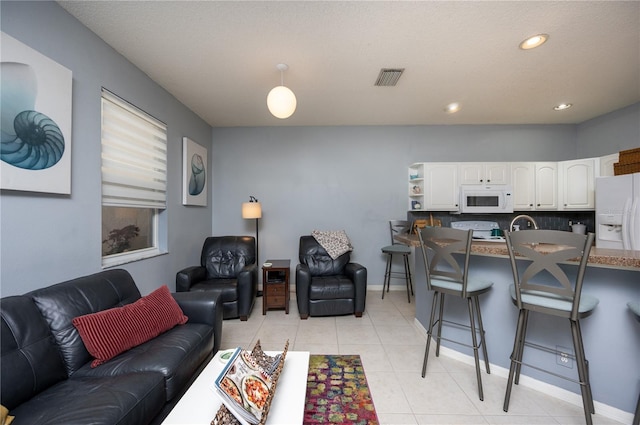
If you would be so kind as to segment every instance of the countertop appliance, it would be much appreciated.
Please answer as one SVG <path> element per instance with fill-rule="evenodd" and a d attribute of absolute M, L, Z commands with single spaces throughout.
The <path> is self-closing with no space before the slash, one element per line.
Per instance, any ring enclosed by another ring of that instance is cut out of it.
<path fill-rule="evenodd" d="M 513 213 L 512 189 L 510 185 L 460 185 L 460 212 L 465 213 L 478 213 L 482 214 L 501 213 Z"/>
<path fill-rule="evenodd" d="M 473 229 L 473 239 L 485 242 L 505 242 L 504 236 L 493 236 L 494 230 L 500 230 L 498 223 L 490 221 L 458 221 L 454 222 L 451 222 L 451 228 L 466 230 Z"/>
<path fill-rule="evenodd" d="M 640 173 L 629 174 L 609 177 L 596 177 L 596 246 L 606 248 L 640 250 Z"/>

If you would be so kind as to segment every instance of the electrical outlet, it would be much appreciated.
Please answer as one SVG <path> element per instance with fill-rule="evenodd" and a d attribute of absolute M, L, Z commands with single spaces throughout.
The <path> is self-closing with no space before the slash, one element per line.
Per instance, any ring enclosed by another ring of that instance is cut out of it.
<path fill-rule="evenodd" d="M 556 346 L 556 360 L 557 364 L 569 368 L 573 368 L 573 349 L 560 346 Z"/>
<path fill-rule="evenodd" d="M 568 226 L 571 227 L 573 223 L 572 220 L 569 220 L 568 222 Z"/>

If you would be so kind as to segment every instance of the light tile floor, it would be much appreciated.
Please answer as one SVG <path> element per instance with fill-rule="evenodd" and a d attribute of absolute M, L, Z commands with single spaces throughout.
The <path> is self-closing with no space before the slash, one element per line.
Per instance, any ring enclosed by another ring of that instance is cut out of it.
<path fill-rule="evenodd" d="M 406 291 L 388 292 L 382 301 L 380 291 L 370 291 L 367 295 L 366 311 L 361 319 L 351 316 L 299 318 L 295 297 L 293 293 L 288 316 L 283 310 L 271 310 L 262 316 L 262 297 L 258 298 L 248 321 L 224 320 L 222 347 L 227 348 L 239 346 L 251 348 L 259 338 L 264 350 L 281 350 L 288 339 L 290 350 L 309 351 L 313 354 L 357 354 L 361 356 L 379 420 L 383 424 L 554 424 L 570 425 L 585 423 L 581 408 L 525 387 L 514 386 L 508 414 L 501 410 L 507 379 L 483 372 L 484 402 L 478 399 L 474 368 L 470 366 L 442 355 L 438 357 L 431 353 L 426 379 L 420 377 L 426 336 L 414 324 L 415 302 L 407 303 Z M 620 423 L 596 414 L 592 417 L 594 424 L 600 425 Z"/>

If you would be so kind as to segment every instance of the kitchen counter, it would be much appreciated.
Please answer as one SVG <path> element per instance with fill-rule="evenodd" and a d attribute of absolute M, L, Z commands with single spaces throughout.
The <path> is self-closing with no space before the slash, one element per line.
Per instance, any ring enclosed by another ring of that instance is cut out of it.
<path fill-rule="evenodd" d="M 610 249 L 604 248 L 593 247 L 589 257 L 588 266 L 610 268 L 640 271 L 640 251 Z M 472 254 L 500 257 L 508 257 L 508 253 L 506 243 L 502 242 L 487 242 L 474 240 L 472 244 Z M 393 238 L 399 242 L 409 246 L 420 247 L 418 235 L 397 235 Z"/>

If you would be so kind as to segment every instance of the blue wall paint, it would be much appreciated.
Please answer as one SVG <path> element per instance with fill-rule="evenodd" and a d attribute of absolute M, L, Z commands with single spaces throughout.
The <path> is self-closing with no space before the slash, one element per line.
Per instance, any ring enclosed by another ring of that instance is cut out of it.
<path fill-rule="evenodd" d="M 464 126 L 306 127 L 213 128 L 213 186 L 214 196 L 213 229 L 215 234 L 254 234 L 255 222 L 241 220 L 240 204 L 253 194 L 263 203 L 264 218 L 260 221 L 260 257 L 297 259 L 298 237 L 314 230 L 346 229 L 354 245 L 353 259 L 368 267 L 370 283 L 381 285 L 385 260 L 379 248 L 389 243 L 387 220 L 407 217 L 407 166 L 413 162 L 432 161 L 550 161 L 575 159 L 577 150 L 576 125 L 530 125 L 516 126 L 494 125 L 470 125 Z"/>
<path fill-rule="evenodd" d="M 197 261 L 204 236 L 211 234 L 255 234 L 254 220 L 242 220 L 239 206 L 253 194 L 263 203 L 264 215 L 260 222 L 261 258 L 290 258 L 296 263 L 298 237 L 315 229 L 346 229 L 356 248 L 353 258 L 369 267 L 370 282 L 381 284 L 384 260 L 379 249 L 388 242 L 387 219 L 406 217 L 406 192 L 407 164 L 425 161 L 536 161 L 561 160 L 600 155 L 639 146 L 640 103 L 579 125 L 481 126 L 436 126 L 222 128 L 211 131 L 209 126 L 53 2 L 0 2 L 1 29 L 73 71 L 73 122 L 72 193 L 70 197 L 6 191 L 0 195 L 0 289 L 3 296 L 20 293 L 100 270 L 100 87 L 104 86 L 169 124 L 168 255 L 126 265 L 145 294 L 166 282 L 172 289 L 176 271 Z M 209 207 L 205 208 L 181 206 L 181 155 L 183 135 L 211 148 L 209 161 L 213 168 Z M 616 310 L 615 322 L 623 327 L 585 330 L 585 339 L 606 335 L 600 342 L 606 346 L 608 339 L 633 332 L 631 319 L 621 310 Z M 603 269 L 597 273 L 595 291 L 609 291 L 608 282 L 620 275 L 620 282 L 637 279 L 637 272 L 612 273 Z M 637 349 L 638 338 L 626 340 L 624 350 Z M 627 409 L 632 394 L 620 395 L 620 405 Z M 614 388 L 618 381 L 603 378 L 598 382 Z M 638 389 L 631 380 L 631 393 L 636 394 Z M 615 400 L 599 399 L 616 407 Z M 626 298 L 628 289 L 615 296 Z M 623 300 L 609 299 L 617 305 Z"/>
<path fill-rule="evenodd" d="M 209 146 L 212 130 L 209 126 L 65 11 L 55 2 L 0 2 L 1 30 L 71 70 L 73 74 L 72 183 L 71 197 L 12 191 L 2 191 L 0 202 L 1 231 L 0 250 L 1 269 L 0 280 L 2 296 L 20 294 L 30 290 L 101 270 L 101 237 L 100 104 L 101 86 L 105 87 L 168 124 L 168 206 L 166 217 L 168 224 L 168 255 L 129 264 L 124 267 L 130 271 L 144 294 L 164 284 L 175 289 L 175 274 L 178 269 L 198 261 L 203 236 L 211 233 L 211 208 L 181 206 L 182 150 L 182 137 L 187 136 L 205 146 Z"/>
<path fill-rule="evenodd" d="M 580 124 L 577 127 L 577 136 L 579 141 L 577 154 L 577 158 L 602 156 L 628 149 L 636 148 L 640 147 L 640 103 L 635 104 L 596 118 Z"/>

